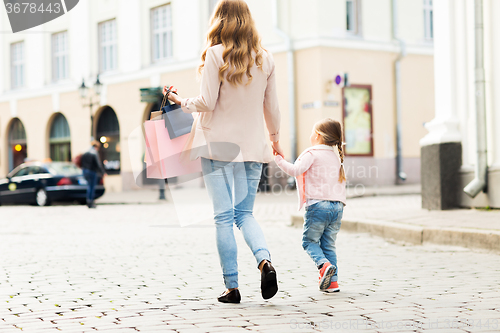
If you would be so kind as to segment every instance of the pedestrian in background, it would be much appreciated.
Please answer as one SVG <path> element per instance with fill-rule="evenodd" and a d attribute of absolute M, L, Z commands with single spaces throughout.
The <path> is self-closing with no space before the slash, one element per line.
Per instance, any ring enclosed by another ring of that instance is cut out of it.
<path fill-rule="evenodd" d="M 165 85 L 163 93 L 173 102 L 181 106 L 185 113 L 199 112 L 199 116 L 192 128 L 193 140 L 186 145 L 185 150 L 190 149 L 192 142 L 205 144 L 208 149 L 196 151 L 197 157 L 201 157 L 202 171 L 207 190 L 213 204 L 217 246 L 225 284 L 227 290 L 218 297 L 219 302 L 230 303 L 240 303 L 241 297 L 238 288 L 237 246 L 233 230 L 234 223 L 240 229 L 257 262 L 261 277 L 261 291 L 263 299 L 268 299 L 274 296 L 278 290 L 276 269 L 271 265 L 271 256 L 262 231 L 253 214 L 254 202 L 262 172 L 262 165 L 274 159 L 264 134 L 266 123 L 274 151 L 283 153 L 279 143 L 280 115 L 276 87 L 275 67 L 272 55 L 263 48 L 249 9 L 245 1 L 239 0 L 223 0 L 218 2 L 211 20 L 211 26 L 208 32 L 208 45 L 202 55 L 201 77 L 201 95 L 195 98 L 183 99 L 169 91 L 178 92 L 172 86 L 169 90 Z M 231 147 L 238 147 L 239 154 L 231 156 Z M 236 155 L 240 156 L 239 160 L 235 159 Z"/>
<path fill-rule="evenodd" d="M 287 162 L 282 155 L 275 153 L 275 162 L 286 173 L 297 178 L 299 193 L 299 210 L 306 204 L 305 220 L 302 243 L 304 249 L 315 263 L 319 271 L 319 289 L 326 292 L 336 292 L 340 290 L 338 285 L 336 244 L 336 238 L 341 226 L 341 221 L 346 200 L 346 180 L 344 166 L 344 156 L 342 138 L 342 128 L 340 122 L 328 118 L 315 124 L 310 137 L 311 147 L 305 150 L 298 158 L 294 164 Z"/>
<path fill-rule="evenodd" d="M 81 157 L 81 167 L 83 171 L 83 175 L 87 182 L 86 204 L 90 208 L 97 208 L 94 201 L 95 195 L 95 188 L 97 184 L 98 177 L 104 177 L 105 173 L 106 173 L 100 160 L 99 154 L 99 150 L 101 146 L 100 142 L 94 140 L 91 146 L 88 151 L 84 153 Z"/>

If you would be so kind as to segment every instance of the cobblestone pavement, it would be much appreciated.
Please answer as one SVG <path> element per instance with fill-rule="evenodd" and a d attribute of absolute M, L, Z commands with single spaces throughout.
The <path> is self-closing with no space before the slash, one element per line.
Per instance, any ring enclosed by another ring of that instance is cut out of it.
<path fill-rule="evenodd" d="M 57 206 L 44 208 L 20 206 L 0 207 L 0 332 L 93 332 L 98 331 L 139 332 L 331 332 L 341 330 L 355 332 L 433 332 L 500 331 L 500 256 L 493 253 L 446 246 L 401 246 L 366 234 L 340 233 L 338 238 L 339 274 L 340 293 L 324 294 L 318 290 L 316 268 L 301 247 L 301 230 L 287 227 L 290 213 L 296 210 L 296 200 L 275 200 L 260 194 L 255 212 L 264 229 L 278 274 L 280 291 L 273 299 L 264 302 L 260 295 L 259 273 L 255 262 L 240 233 L 236 232 L 239 250 L 241 305 L 218 304 L 216 297 L 224 290 L 215 244 L 214 227 L 207 222 L 182 229 L 174 222 L 172 204 L 142 205 L 105 205 L 91 211 L 82 206 Z"/>

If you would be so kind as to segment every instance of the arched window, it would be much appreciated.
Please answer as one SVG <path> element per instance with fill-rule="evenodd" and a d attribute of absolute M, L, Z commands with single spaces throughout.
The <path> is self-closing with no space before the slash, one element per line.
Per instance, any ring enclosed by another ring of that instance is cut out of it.
<path fill-rule="evenodd" d="M 65 117 L 61 114 L 57 114 L 54 119 L 51 127 L 50 134 L 49 142 L 50 146 L 50 158 L 54 161 L 71 161 L 71 144 L 70 131 L 68 123 Z"/>
<path fill-rule="evenodd" d="M 19 165 L 23 163 L 27 157 L 27 146 L 26 133 L 23 125 L 21 121 L 17 118 L 12 121 L 9 130 L 9 138 L 8 143 L 9 147 L 8 151 L 9 155 L 9 172 L 15 168 Z"/>
<path fill-rule="evenodd" d="M 110 107 L 106 107 L 101 113 L 98 120 L 97 126 L 96 139 L 100 141 L 102 144 L 100 151 L 100 157 L 108 174 L 119 174 L 121 169 L 120 158 L 120 132 L 118 120 L 115 111 Z"/>

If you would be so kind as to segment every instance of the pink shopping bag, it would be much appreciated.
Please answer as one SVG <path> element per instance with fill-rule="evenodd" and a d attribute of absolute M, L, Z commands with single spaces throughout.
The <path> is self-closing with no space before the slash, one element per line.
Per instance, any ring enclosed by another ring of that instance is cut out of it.
<path fill-rule="evenodd" d="M 147 178 L 158 179 L 164 179 L 201 172 L 201 160 L 197 159 L 193 161 L 181 160 L 181 153 L 189 137 L 189 133 L 171 140 L 169 135 L 168 130 L 165 126 L 165 122 L 162 118 L 159 120 L 154 120 L 146 121 L 144 125 L 146 146 L 146 156 L 145 156 L 147 171 Z"/>

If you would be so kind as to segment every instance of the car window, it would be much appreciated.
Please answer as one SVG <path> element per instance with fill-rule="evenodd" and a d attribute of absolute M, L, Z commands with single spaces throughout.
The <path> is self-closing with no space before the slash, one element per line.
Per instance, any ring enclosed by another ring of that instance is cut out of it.
<path fill-rule="evenodd" d="M 29 171 L 29 167 L 26 167 L 20 170 L 15 174 L 14 173 L 13 177 L 18 177 L 27 175 Z"/>
<path fill-rule="evenodd" d="M 69 176 L 74 175 L 78 175 L 82 173 L 82 170 L 72 163 L 58 162 L 54 162 L 49 165 L 50 170 L 53 174 Z"/>
<path fill-rule="evenodd" d="M 48 172 L 45 169 L 45 168 L 37 166 L 33 166 L 35 167 L 30 167 L 30 169 L 29 174 L 31 175 L 44 174 Z"/>

